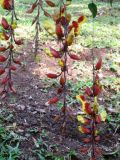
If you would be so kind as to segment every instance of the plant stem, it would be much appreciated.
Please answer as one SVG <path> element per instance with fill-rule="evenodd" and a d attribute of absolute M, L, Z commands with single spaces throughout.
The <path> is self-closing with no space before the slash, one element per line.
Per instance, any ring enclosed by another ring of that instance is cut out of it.
<path fill-rule="evenodd" d="M 34 50 L 35 54 L 35 58 L 36 57 L 38 49 L 38 45 L 39 37 L 40 23 L 39 24 L 40 12 L 40 6 L 41 8 L 40 4 L 40 0 L 38 3 L 38 12 L 37 16 L 36 29 L 35 42 L 35 52 Z"/>
<path fill-rule="evenodd" d="M 9 85 L 7 88 L 9 94 L 9 86 L 12 86 L 11 85 L 11 80 L 12 76 L 11 73 L 12 75 L 10 67 L 12 62 L 13 54 L 13 48 L 12 48 L 14 37 L 14 31 L 12 27 L 12 26 L 14 22 L 14 17 L 15 13 L 14 8 L 14 0 L 12 0 L 12 6 L 11 17 L 11 21 L 10 34 L 10 44 L 9 57 L 8 65 L 9 69 L 8 74 L 9 80 L 10 80 L 8 84 Z"/>

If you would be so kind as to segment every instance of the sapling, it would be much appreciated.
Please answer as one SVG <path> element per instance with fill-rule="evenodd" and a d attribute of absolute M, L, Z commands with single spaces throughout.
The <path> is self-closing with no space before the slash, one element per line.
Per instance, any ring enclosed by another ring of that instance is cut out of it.
<path fill-rule="evenodd" d="M 78 115 L 77 118 L 81 125 L 78 126 L 79 131 L 84 134 L 84 138 L 82 139 L 85 144 L 87 143 L 90 144 L 86 147 L 82 147 L 81 150 L 84 154 L 86 154 L 90 153 L 90 160 L 96 160 L 101 157 L 102 153 L 102 151 L 100 147 L 99 148 L 99 143 L 101 139 L 99 131 L 98 126 L 99 125 L 106 120 L 106 118 L 107 114 L 105 110 L 101 110 L 100 105 L 98 101 L 99 96 L 103 90 L 103 88 L 100 82 L 99 74 L 99 70 L 101 69 L 103 61 L 101 56 L 99 59 L 98 58 L 96 65 L 95 62 L 96 58 L 95 56 L 94 49 L 92 49 L 92 87 L 87 87 L 84 95 L 81 94 L 76 96 L 77 99 L 81 101 L 82 105 L 82 109 L 83 113 L 82 115 Z M 93 2 L 88 5 L 88 6 L 91 11 L 93 15 L 93 19 L 96 17 L 97 13 L 97 7 Z M 93 35 L 93 47 L 94 45 L 94 33 Z M 93 34 L 94 32 L 94 27 L 93 28 Z M 94 26 L 94 21 L 93 20 L 93 24 Z"/>
<path fill-rule="evenodd" d="M 2 0 L 1 3 L 2 8 L 8 12 L 9 14 L 6 15 L 11 15 L 10 22 L 8 22 L 7 17 L 2 17 L 1 23 L 2 29 L 1 36 L 1 40 L 5 41 L 7 42 L 6 46 L 0 46 L 0 51 L 1 53 L 0 58 L 0 62 L 2 65 L 0 68 L 0 76 L 2 77 L 1 80 L 1 89 L 0 94 L 2 97 L 3 98 L 10 95 L 10 93 L 16 93 L 16 91 L 13 85 L 12 74 L 12 72 L 16 71 L 17 68 L 16 65 L 20 65 L 21 63 L 19 59 L 14 56 L 15 49 L 15 45 L 17 45 L 18 46 L 23 44 L 23 40 L 17 39 L 15 36 L 15 32 L 14 32 L 17 27 L 17 19 L 16 15 L 15 10 L 14 0 Z"/>
<path fill-rule="evenodd" d="M 41 0 L 34 0 L 36 1 L 32 4 L 30 9 L 28 10 L 27 11 L 28 14 L 31 14 L 35 11 L 33 10 L 37 10 L 37 14 L 34 18 L 32 22 L 32 25 L 35 25 L 35 30 L 34 43 L 35 47 L 34 52 L 35 56 L 34 54 L 35 58 L 38 56 L 39 42 L 39 34 L 41 30 L 40 21 L 40 17 L 42 13 L 40 12 L 43 12 L 46 17 L 50 17 L 50 15 L 43 7 L 43 2 L 45 1 Z"/>
<path fill-rule="evenodd" d="M 52 30 L 51 35 L 53 35 L 58 44 L 58 48 L 56 49 L 52 48 L 54 47 L 46 48 L 45 50 L 46 54 L 50 57 L 52 57 L 56 59 L 60 68 L 60 72 L 58 74 L 54 73 L 47 73 L 47 77 L 53 79 L 59 79 L 59 82 L 60 86 L 57 91 L 57 96 L 49 100 L 48 101 L 46 104 L 49 105 L 55 104 L 61 100 L 63 101 L 63 105 L 61 109 L 61 110 L 63 114 L 63 128 L 65 127 L 66 123 L 66 117 L 68 114 L 71 118 L 72 117 L 71 112 L 71 110 L 69 106 L 67 106 L 67 78 L 69 70 L 68 62 L 68 58 L 79 61 L 82 58 L 76 54 L 71 53 L 69 49 L 72 45 L 73 44 L 75 39 L 80 33 L 80 29 L 82 24 L 86 19 L 86 17 L 82 15 L 80 15 L 78 19 L 76 21 L 72 21 L 72 15 L 67 12 L 67 8 L 68 4 L 70 4 L 71 1 L 67 2 L 69 1 L 60 0 L 59 3 L 56 4 L 51 1 L 46 0 L 46 3 L 51 7 L 58 7 L 59 9 L 58 11 L 54 11 L 56 12 L 52 15 L 51 16 L 54 22 L 55 27 L 50 25 L 48 22 L 46 26 L 45 24 L 45 29 L 49 31 L 48 32 Z"/>

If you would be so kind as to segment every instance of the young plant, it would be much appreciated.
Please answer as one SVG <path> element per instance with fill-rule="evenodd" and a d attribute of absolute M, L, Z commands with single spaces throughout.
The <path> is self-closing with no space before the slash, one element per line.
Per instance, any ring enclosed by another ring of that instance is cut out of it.
<path fill-rule="evenodd" d="M 77 97 L 76 98 L 81 101 L 82 105 L 82 110 L 84 114 L 82 115 L 78 115 L 77 117 L 78 121 L 82 124 L 79 126 L 78 127 L 79 131 L 84 135 L 83 141 L 84 143 L 88 143 L 92 144 L 87 146 L 89 147 L 82 147 L 81 151 L 85 154 L 86 154 L 89 152 L 91 153 L 90 158 L 90 160 L 97 160 L 102 154 L 102 153 L 101 149 L 97 143 L 101 140 L 99 133 L 98 125 L 99 125 L 106 120 L 107 114 L 105 110 L 101 110 L 100 106 L 98 102 L 98 98 L 102 91 L 102 86 L 100 82 L 99 73 L 100 68 L 101 70 L 102 64 L 102 60 L 101 56 L 95 66 L 95 54 L 93 48 L 92 50 L 92 66 L 93 80 L 93 84 L 91 88 L 87 87 L 85 93 L 85 95 L 77 95 Z M 92 3 L 88 5 L 88 6 L 92 13 L 93 14 L 93 18 L 95 18 L 97 13 L 97 8 L 95 4 L 93 3 Z M 88 101 L 87 99 L 88 97 Z"/>
<path fill-rule="evenodd" d="M 87 148 L 84 150 L 82 151 L 85 151 L 85 155 L 86 153 L 86 152 L 90 151 L 89 149 L 91 149 L 91 155 L 91 159 L 89 160 L 94 160 L 98 157 L 97 156 L 99 157 L 101 153 L 101 149 L 96 146 L 97 142 L 101 141 L 100 140 L 99 129 L 98 131 L 97 127 L 100 123 L 105 121 L 107 115 L 105 110 L 101 110 L 100 106 L 98 102 L 98 97 L 102 91 L 102 86 L 99 79 L 98 72 L 101 67 L 102 63 L 102 59 L 100 58 L 95 67 L 94 62 L 93 64 L 94 68 L 93 69 L 93 85 L 91 88 L 87 87 L 85 93 L 85 95 L 79 95 L 78 94 L 77 99 L 81 101 L 82 105 L 82 110 L 84 113 L 84 115 L 78 115 L 77 118 L 78 120 L 81 124 L 78 128 L 80 132 L 86 135 L 87 137 L 83 138 L 83 141 L 86 143 L 91 143 L 91 146 Z M 86 100 L 86 97 L 88 97 L 89 101 Z"/>
<path fill-rule="evenodd" d="M 16 44 L 18 46 L 23 44 L 23 41 L 21 40 L 16 39 L 14 31 L 16 29 L 17 25 L 17 20 L 15 11 L 14 0 L 2 0 L 1 3 L 2 8 L 8 11 L 8 12 L 11 16 L 10 20 L 12 21 L 10 22 L 8 22 L 7 18 L 3 17 L 2 16 L 1 24 L 2 28 L 1 37 L 0 35 L 1 40 L 2 40 L 7 42 L 6 46 L 0 46 L 0 64 L 1 62 L 2 66 L 0 66 L 0 75 L 2 78 L 1 82 L 1 86 L 0 95 L 1 95 L 3 99 L 11 93 L 16 93 L 16 90 L 14 89 L 12 77 L 12 72 L 16 71 L 16 64 L 18 64 L 20 65 L 21 63 L 18 58 L 15 58 L 14 55 L 14 49 Z"/>
<path fill-rule="evenodd" d="M 34 40 L 35 47 L 34 51 L 35 57 L 37 56 L 39 43 L 39 32 L 41 31 L 40 20 L 41 11 L 43 11 L 45 16 L 50 17 L 50 14 L 46 11 L 44 10 L 43 5 L 43 0 L 36 0 L 32 5 L 30 9 L 28 10 L 27 11 L 28 14 L 34 13 L 33 12 L 36 8 L 37 10 L 37 14 L 34 18 L 32 22 L 32 25 L 36 24 L 35 25 L 35 33 L 36 31 L 35 35 Z"/>
<path fill-rule="evenodd" d="M 68 1 L 64 2 L 63 0 L 60 0 L 58 4 L 57 5 L 51 1 L 48 1 L 46 0 L 47 4 L 51 7 L 54 7 L 59 6 L 59 11 L 57 11 L 52 15 L 50 16 L 53 18 L 55 26 L 55 31 L 53 31 L 54 36 L 56 39 L 59 45 L 57 50 L 52 47 L 45 49 L 46 54 L 49 56 L 54 58 L 58 60 L 58 66 L 60 67 L 60 71 L 58 74 L 54 73 L 49 73 L 48 72 L 47 77 L 53 79 L 58 79 L 59 77 L 59 81 L 60 87 L 58 88 L 57 95 L 57 96 L 51 99 L 45 104 L 50 105 L 51 105 L 56 103 L 60 101 L 60 99 L 61 97 L 63 101 L 63 105 L 61 109 L 61 110 L 63 114 L 63 127 L 65 127 L 66 122 L 66 118 L 67 114 L 70 116 L 72 116 L 70 107 L 67 106 L 67 78 L 69 69 L 68 66 L 68 58 L 79 61 L 80 59 L 80 57 L 76 54 L 74 54 L 70 53 L 69 48 L 73 43 L 76 36 L 77 37 L 79 35 L 80 31 L 81 25 L 85 20 L 86 19 L 85 16 L 81 15 L 80 16 L 76 21 L 72 21 L 71 23 L 71 14 L 67 13 L 67 7 Z M 49 22 L 47 27 L 47 25 L 46 24 L 46 29 L 49 33 L 50 28 L 52 28 L 51 31 L 54 27 L 53 26 L 49 26 Z"/>

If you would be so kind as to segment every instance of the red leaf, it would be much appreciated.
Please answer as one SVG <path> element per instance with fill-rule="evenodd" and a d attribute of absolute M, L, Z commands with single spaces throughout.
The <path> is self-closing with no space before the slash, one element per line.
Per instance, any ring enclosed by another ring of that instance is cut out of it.
<path fill-rule="evenodd" d="M 98 137 L 95 137 L 95 141 L 100 141 L 100 136 L 96 136 Z"/>
<path fill-rule="evenodd" d="M 96 147 L 95 149 L 95 153 L 97 157 L 100 157 L 102 154 L 102 149 L 100 147 Z"/>
<path fill-rule="evenodd" d="M 60 83 L 63 87 L 65 83 L 65 80 L 62 76 L 60 79 Z"/>
<path fill-rule="evenodd" d="M 78 23 L 82 22 L 84 20 L 84 16 L 83 15 L 78 18 Z"/>
<path fill-rule="evenodd" d="M 0 69 L 0 75 L 4 74 L 5 73 L 5 69 L 1 68 Z"/>
<path fill-rule="evenodd" d="M 78 28 L 78 22 L 77 21 L 73 21 L 72 24 L 72 25 L 74 28 Z"/>
<path fill-rule="evenodd" d="M 53 79 L 58 77 L 58 75 L 56 74 L 55 74 L 50 73 L 46 74 L 48 78 L 53 78 Z"/>
<path fill-rule="evenodd" d="M 56 33 L 58 37 L 59 38 L 65 37 L 64 36 L 64 35 L 61 24 L 56 24 Z"/>
<path fill-rule="evenodd" d="M 4 0 L 3 3 L 2 7 L 7 10 L 11 10 L 12 8 L 12 0 Z"/>
<path fill-rule="evenodd" d="M 4 88 L 0 88 L 0 95 L 3 95 L 5 91 Z"/>
<path fill-rule="evenodd" d="M 3 52 L 7 50 L 8 49 L 4 47 L 0 47 L 0 52 Z"/>
<path fill-rule="evenodd" d="M 87 154 L 89 149 L 87 147 L 83 147 L 83 145 L 80 149 L 80 152 L 83 154 Z"/>
<path fill-rule="evenodd" d="M 91 120 L 87 118 L 84 117 L 85 124 L 88 125 L 91 123 Z"/>
<path fill-rule="evenodd" d="M 90 88 L 88 87 L 87 87 L 85 92 L 87 92 L 85 93 L 89 96 L 92 96 L 92 92 Z"/>
<path fill-rule="evenodd" d="M 10 91 L 11 89 L 12 93 L 16 94 L 16 91 L 14 87 L 10 86 Z"/>
<path fill-rule="evenodd" d="M 96 73 L 95 79 L 95 83 L 97 81 L 99 81 L 99 77 Z"/>
<path fill-rule="evenodd" d="M 101 92 L 101 88 L 97 85 L 95 84 L 93 87 L 93 92 L 94 96 L 98 96 Z"/>
<path fill-rule="evenodd" d="M 68 28 L 68 33 L 72 30 L 73 26 L 71 25 L 69 25 Z"/>
<path fill-rule="evenodd" d="M 101 116 L 99 115 L 96 116 L 96 121 L 97 123 L 101 123 L 102 119 L 101 121 Z"/>
<path fill-rule="evenodd" d="M 8 35 L 6 34 L 8 33 L 3 32 L 3 33 L 5 40 L 8 40 L 10 36 Z"/>
<path fill-rule="evenodd" d="M 82 126 L 81 128 L 83 132 L 83 133 L 87 134 L 91 133 L 90 129 L 89 129 L 86 127 Z"/>
<path fill-rule="evenodd" d="M 13 81 L 10 80 L 9 83 L 12 88 L 13 85 Z"/>
<path fill-rule="evenodd" d="M 83 138 L 82 140 L 84 141 L 82 142 L 89 143 L 91 142 L 91 138 Z"/>
<path fill-rule="evenodd" d="M 60 100 L 56 97 L 55 97 L 51 99 L 46 103 L 50 104 L 53 104 L 58 102 Z"/>
<path fill-rule="evenodd" d="M 80 96 L 80 97 L 82 101 L 86 101 L 85 96 L 81 95 Z"/>
<path fill-rule="evenodd" d="M 1 55 L 0 56 L 0 62 L 5 62 L 6 61 L 6 57 L 5 57 Z"/>
<path fill-rule="evenodd" d="M 63 88 L 59 88 L 57 92 L 59 94 L 61 94 L 63 92 Z"/>
<path fill-rule="evenodd" d="M 54 120 L 53 118 L 54 122 L 58 122 L 60 120 L 61 116 L 60 115 L 56 115 L 58 116 L 55 116 Z"/>
<path fill-rule="evenodd" d="M 10 26 L 7 21 L 4 17 L 2 17 L 2 21 L 1 22 L 2 26 L 5 30 L 9 29 Z"/>
<path fill-rule="evenodd" d="M 14 47 L 12 44 L 8 47 L 11 49 L 15 48 Z"/>
<path fill-rule="evenodd" d="M 60 11 L 62 15 L 66 10 L 66 5 L 63 5 L 61 8 L 61 11 Z"/>
<path fill-rule="evenodd" d="M 26 13 L 30 13 L 29 14 L 33 12 L 37 5 L 35 1 L 34 5 L 33 3 L 32 6 L 29 10 L 28 9 Z"/>
<path fill-rule="evenodd" d="M 51 17 L 51 16 L 48 12 L 44 11 L 44 15 L 47 17 Z"/>
<path fill-rule="evenodd" d="M 63 106 L 61 109 L 61 110 L 64 114 L 66 111 L 66 107 Z"/>
<path fill-rule="evenodd" d="M 8 78 L 6 77 L 2 79 L 1 84 L 4 85 L 8 82 Z"/>
<path fill-rule="evenodd" d="M 14 40 L 15 42 L 15 44 L 20 45 L 24 44 L 23 43 L 23 41 L 21 40 Z"/>
<path fill-rule="evenodd" d="M 71 59 L 76 60 L 78 60 L 82 59 L 78 56 L 74 54 L 71 54 L 69 55 Z"/>
<path fill-rule="evenodd" d="M 96 158 L 92 157 L 88 160 L 96 160 Z"/>
<path fill-rule="evenodd" d="M 50 50 L 52 54 L 55 58 L 61 58 L 61 56 L 59 52 L 54 49 L 50 47 Z"/>
<path fill-rule="evenodd" d="M 11 70 L 15 71 L 16 69 L 16 67 L 14 66 L 10 66 L 10 70 Z"/>
<path fill-rule="evenodd" d="M 55 3 L 51 2 L 53 1 L 47 0 L 46 1 L 46 3 L 51 7 L 55 7 Z"/>
<path fill-rule="evenodd" d="M 102 67 L 102 58 L 100 58 L 95 67 L 97 71 L 98 70 Z"/>
<path fill-rule="evenodd" d="M 91 108 L 89 103 L 86 102 L 85 105 L 85 110 L 87 114 L 91 115 L 93 113 L 92 108 Z"/>
<path fill-rule="evenodd" d="M 21 65 L 21 63 L 19 59 L 14 59 L 14 63 Z"/>

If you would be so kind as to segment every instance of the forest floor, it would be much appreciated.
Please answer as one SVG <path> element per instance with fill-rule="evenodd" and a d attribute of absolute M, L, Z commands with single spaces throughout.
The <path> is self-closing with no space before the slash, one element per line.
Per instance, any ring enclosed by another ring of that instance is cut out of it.
<path fill-rule="evenodd" d="M 2 116 L 1 120 L 5 129 L 11 133 L 12 132 L 13 139 L 19 143 L 19 148 L 21 152 L 19 160 L 64 160 L 62 159 L 69 160 L 70 158 L 73 160 L 80 160 L 87 159 L 87 156 L 81 154 L 81 148 L 86 147 L 86 146 L 82 141 L 83 136 L 81 134 L 77 129 L 78 123 L 76 119 L 76 115 L 81 111 L 81 105 L 75 100 L 74 96 L 80 92 L 84 90 L 85 86 L 89 86 L 90 82 L 91 68 L 90 69 L 91 63 L 91 52 L 87 48 L 83 50 L 80 62 L 74 62 L 73 65 L 71 60 L 68 61 L 70 76 L 68 77 L 69 83 L 67 84 L 68 90 L 68 102 L 73 111 L 73 115 L 72 119 L 68 117 L 66 119 L 66 128 L 64 133 L 61 128 L 63 121 L 63 117 L 61 112 L 59 106 L 47 106 L 46 103 L 48 100 L 56 95 L 56 91 L 59 85 L 57 81 L 51 81 L 46 78 L 46 73 L 53 72 L 59 72 L 59 68 L 55 60 L 50 58 L 45 55 L 44 50 L 45 47 L 50 45 L 55 46 L 55 42 L 48 43 L 50 41 L 40 45 L 39 52 L 41 58 L 39 62 L 34 61 L 33 55 L 31 52 L 32 48 L 32 44 L 30 41 L 27 46 L 28 49 L 26 53 L 26 48 L 21 51 L 23 54 L 22 58 L 23 64 L 14 75 L 14 79 L 17 91 L 17 95 L 11 97 L 5 101 L 1 101 L 0 111 Z M 106 121 L 100 126 L 101 138 L 100 146 L 103 150 L 103 154 L 110 160 L 120 160 L 119 151 L 120 131 L 119 124 L 120 120 L 119 115 L 119 71 L 106 69 L 106 65 L 103 65 L 103 69 L 100 72 L 101 77 L 104 88 L 103 94 L 99 99 L 100 104 L 106 109 L 109 116 Z M 99 56 L 103 57 L 109 61 L 114 54 L 108 50 L 104 49 L 94 49 L 95 53 Z M 13 144 L 11 139 L 9 145 Z M 58 115 L 62 116 L 59 120 Z M 82 65 L 82 70 L 80 69 Z"/>
<path fill-rule="evenodd" d="M 13 73 L 13 78 L 17 94 L 12 96 L 8 99 L 2 100 L 0 102 L 0 160 L 88 160 L 88 156 L 81 154 L 82 148 L 87 147 L 82 141 L 83 136 L 78 130 L 78 123 L 76 118 L 77 114 L 81 112 L 81 105 L 75 98 L 76 94 L 83 93 L 85 88 L 91 86 L 92 69 L 90 48 L 92 48 L 93 24 L 91 20 L 91 14 L 88 8 L 88 0 L 83 1 L 81 0 L 73 0 L 73 4 L 68 7 L 68 12 L 72 13 L 74 20 L 81 14 L 86 15 L 88 19 L 81 29 L 81 34 L 75 42 L 74 46 L 70 48 L 71 52 L 75 53 L 81 56 L 80 62 L 72 62 L 69 58 L 68 62 L 69 70 L 68 83 L 67 81 L 68 97 L 67 95 L 68 104 L 71 108 L 73 112 L 73 116 L 72 119 L 66 118 L 66 128 L 64 132 L 62 130 L 63 117 L 60 108 L 60 104 L 49 106 L 45 104 L 50 98 L 54 97 L 59 86 L 58 80 L 50 80 L 46 77 L 46 73 L 52 72 L 55 73 L 59 72 L 59 68 L 56 61 L 48 57 L 44 52 L 44 48 L 51 46 L 56 47 L 56 42 L 51 38 L 48 35 L 44 30 L 40 35 L 41 42 L 40 43 L 38 54 L 39 56 L 34 60 L 33 48 L 34 26 L 31 26 L 32 21 L 37 13 L 36 11 L 31 15 L 26 14 L 26 10 L 30 7 L 30 3 L 32 4 L 32 0 L 20 0 L 16 2 L 16 6 L 17 16 L 19 17 L 18 26 L 14 33 L 19 37 L 25 39 L 24 46 L 17 48 L 16 55 L 21 57 L 22 64 L 17 71 Z M 101 82 L 104 88 L 103 92 L 99 98 L 99 101 L 101 108 L 105 108 L 108 114 L 107 119 L 99 128 L 101 136 L 101 140 L 98 147 L 100 147 L 103 151 L 103 156 L 100 160 L 120 160 L 120 80 L 120 6 L 119 1 L 115 1 L 112 7 L 107 3 L 96 1 L 98 8 L 98 14 L 94 23 L 95 29 L 95 44 L 94 52 L 97 57 L 103 56 L 103 64 L 102 69 L 99 74 L 100 76 Z M 48 20 L 41 12 L 41 27 L 44 21 Z M 1 16 L 5 15 L 4 10 L 0 9 Z M 52 11 L 49 7 L 45 7 L 50 14 Z M 62 117 L 59 119 L 58 114 Z"/>

